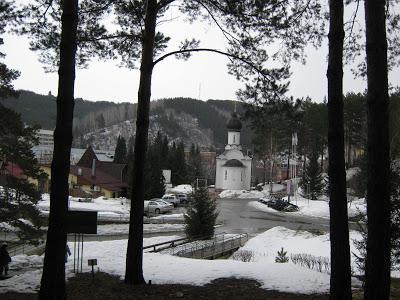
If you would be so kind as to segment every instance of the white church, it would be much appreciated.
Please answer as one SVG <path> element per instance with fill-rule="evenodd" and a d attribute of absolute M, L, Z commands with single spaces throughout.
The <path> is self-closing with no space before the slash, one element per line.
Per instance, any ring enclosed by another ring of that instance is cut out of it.
<path fill-rule="evenodd" d="M 235 111 L 227 123 L 228 138 L 228 142 L 223 153 L 216 158 L 216 180 L 215 185 L 216 189 L 228 190 L 250 190 L 252 167 L 252 158 L 243 154 L 241 145 L 240 144 L 240 132 L 242 128 L 242 124 Z"/>

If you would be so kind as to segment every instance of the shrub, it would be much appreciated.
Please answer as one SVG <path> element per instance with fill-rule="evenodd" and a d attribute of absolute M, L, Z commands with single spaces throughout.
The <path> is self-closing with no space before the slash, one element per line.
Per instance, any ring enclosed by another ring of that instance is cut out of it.
<path fill-rule="evenodd" d="M 304 267 L 323 273 L 327 273 L 330 274 L 330 261 L 328 257 L 315 256 L 308 254 L 300 253 L 302 254 L 293 254 L 290 256 L 290 260 L 295 264 Z"/>
<path fill-rule="evenodd" d="M 249 250 L 238 250 L 232 255 L 232 259 L 235 260 L 245 262 L 249 262 L 254 261 L 254 252 Z"/>

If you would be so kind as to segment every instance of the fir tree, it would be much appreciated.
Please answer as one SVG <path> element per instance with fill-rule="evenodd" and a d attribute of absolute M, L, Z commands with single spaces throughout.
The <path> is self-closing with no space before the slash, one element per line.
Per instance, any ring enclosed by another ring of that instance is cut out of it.
<path fill-rule="evenodd" d="M 275 259 L 275 262 L 280 263 L 286 263 L 290 260 L 289 259 L 287 256 L 287 251 L 284 251 L 284 250 L 283 246 L 280 251 L 277 252 L 277 255 Z"/>
<path fill-rule="evenodd" d="M 192 144 L 191 147 L 190 152 L 188 166 L 189 172 L 189 177 L 192 182 L 198 178 L 202 177 L 203 174 L 202 169 L 200 153 L 199 147 Z"/>
<path fill-rule="evenodd" d="M 114 156 L 114 163 L 126 163 L 127 150 L 126 146 L 126 142 L 124 138 L 120 136 L 118 136 L 117 143 Z"/>
<path fill-rule="evenodd" d="M 183 142 L 180 142 L 177 147 L 175 154 L 175 167 L 174 165 L 175 176 L 173 184 L 178 185 L 183 184 L 187 184 L 188 182 L 188 172 L 186 163 L 185 159 L 184 146 Z"/>
<path fill-rule="evenodd" d="M 160 149 L 157 139 L 153 144 L 150 145 L 147 154 L 147 162 L 145 170 L 145 199 L 158 198 L 165 194 L 165 182 L 162 171 L 161 162 L 162 161 Z"/>
<path fill-rule="evenodd" d="M 209 239 L 213 237 L 214 233 L 214 228 L 218 214 L 216 208 L 217 206 L 215 201 L 209 198 L 208 192 L 206 188 L 201 187 L 194 191 L 191 203 L 185 215 L 185 231 L 187 236 L 192 239 L 200 238 L 205 239 Z"/>
<path fill-rule="evenodd" d="M 0 157 L 2 158 L 3 170 L 7 168 L 20 168 L 22 171 L 22 176 L 14 176 L 14 174 L 8 172 L 4 172 L 1 179 L 3 187 L 0 191 L 0 223 L 6 224 L 10 225 L 21 240 L 28 241 L 36 245 L 45 233 L 39 228 L 43 225 L 36 204 L 41 198 L 41 194 L 32 182 L 28 181 L 28 177 L 37 181 L 39 185 L 46 177 L 45 173 L 40 170 L 31 148 L 38 143 L 35 135 L 36 129 L 29 126 L 25 127 L 18 114 L 0 104 Z"/>
<path fill-rule="evenodd" d="M 303 175 L 300 181 L 300 186 L 310 199 L 315 200 L 323 193 L 324 186 L 320 166 L 318 162 L 318 154 L 316 148 L 314 148 L 309 159 L 308 165 L 307 165 L 305 171 L 304 169 Z"/>

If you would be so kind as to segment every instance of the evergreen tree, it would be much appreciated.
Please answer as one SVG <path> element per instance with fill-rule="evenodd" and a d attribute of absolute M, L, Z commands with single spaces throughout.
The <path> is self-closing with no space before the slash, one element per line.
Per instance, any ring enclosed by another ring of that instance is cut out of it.
<path fill-rule="evenodd" d="M 13 89 L 12 81 L 18 78 L 20 74 L 18 71 L 8 68 L 4 63 L 0 62 L 0 98 L 13 97 L 18 97 L 18 92 Z M 14 8 L 12 3 L 4 0 L 0 0 L 0 35 L 4 33 L 7 25 L 11 23 L 11 19 L 15 16 Z M 6 55 L 0 51 L 0 58 L 2 58 Z M 0 45 L 3 45 L 3 40 L 0 36 Z"/>
<path fill-rule="evenodd" d="M 208 191 L 206 188 L 200 187 L 194 191 L 191 202 L 186 214 L 184 215 L 185 221 L 185 231 L 187 236 L 191 239 L 201 238 L 204 239 L 211 239 L 214 235 L 214 228 L 218 214 L 216 208 L 217 206 L 215 201 L 209 198 Z"/>
<path fill-rule="evenodd" d="M 127 157 L 127 152 L 126 143 L 125 139 L 121 136 L 119 135 L 117 140 L 117 144 L 115 149 L 114 158 L 114 163 L 118 163 L 123 164 L 121 163 L 126 163 Z"/>
<path fill-rule="evenodd" d="M 191 147 L 189 155 L 188 168 L 188 176 L 190 181 L 192 182 L 198 178 L 201 178 L 203 175 L 200 152 L 198 145 L 196 145 L 192 144 Z"/>
<path fill-rule="evenodd" d="M 158 198 L 163 196 L 165 192 L 165 181 L 163 176 L 161 164 L 162 160 L 160 149 L 159 138 L 158 142 L 157 140 L 149 146 L 147 153 L 147 162 L 144 175 L 145 179 L 145 190 L 144 197 L 145 199 Z"/>
<path fill-rule="evenodd" d="M 315 147 L 309 159 L 308 165 L 307 165 L 305 171 L 304 169 L 303 175 L 300 181 L 300 185 L 303 190 L 307 195 L 310 199 L 315 200 L 323 193 L 324 185 L 320 166 L 318 162 L 318 153 Z"/>
<path fill-rule="evenodd" d="M 162 160 L 162 168 L 165 169 L 170 169 L 169 160 L 169 144 L 167 136 L 164 136 L 162 144 L 161 154 Z"/>
<path fill-rule="evenodd" d="M 187 166 L 186 163 L 185 157 L 184 146 L 183 142 L 180 142 L 177 147 L 175 154 L 175 160 L 174 158 L 175 163 L 174 170 L 174 180 L 173 184 L 176 185 L 185 184 L 189 183 Z"/>
<path fill-rule="evenodd" d="M 346 180 L 344 150 L 343 102 L 343 64 L 344 30 L 344 0 L 329 2 L 329 49 L 327 74 L 328 86 L 328 142 L 329 164 L 328 175 L 329 173 L 329 192 L 330 232 L 331 266 L 330 289 L 330 295 L 331 299 L 352 299 L 351 282 L 350 253 L 348 220 L 346 186 Z"/>
<path fill-rule="evenodd" d="M 0 191 L 0 198 L 2 199 L 0 207 L 0 223 L 7 224 L 15 228 L 15 232 L 21 240 L 37 244 L 45 232 L 39 228 L 43 225 L 36 204 L 41 198 L 41 194 L 34 184 L 29 181 L 28 177 L 37 181 L 38 185 L 46 178 L 46 174 L 40 170 L 31 148 L 38 143 L 37 139 L 35 135 L 36 129 L 28 126 L 26 128 L 18 114 L 0 104 L 0 156 L 2 159 L 2 169 L 10 169 L 21 168 L 23 175 L 18 177 L 5 171 L 1 179 L 3 187 Z"/>
<path fill-rule="evenodd" d="M 391 249 L 390 232 L 390 152 L 389 129 L 389 107 L 388 84 L 388 44 L 386 24 L 388 18 L 387 5 L 386 1 L 364 0 L 366 31 L 366 40 L 367 92 L 368 137 L 367 146 L 368 177 L 367 192 L 367 225 L 368 231 L 364 299 L 389 299 L 391 279 L 390 274 L 390 254 Z"/>
<path fill-rule="evenodd" d="M 96 117 L 96 121 L 97 129 L 100 129 L 105 127 L 106 125 L 105 120 L 103 114 L 101 114 Z"/>

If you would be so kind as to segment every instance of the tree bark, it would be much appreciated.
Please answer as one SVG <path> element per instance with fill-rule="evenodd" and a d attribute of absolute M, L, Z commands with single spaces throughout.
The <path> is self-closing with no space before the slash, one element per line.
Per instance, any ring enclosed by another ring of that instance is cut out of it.
<path fill-rule="evenodd" d="M 368 135 L 367 150 L 368 172 L 367 203 L 367 214 L 368 220 L 367 225 L 368 233 L 364 299 L 389 299 L 390 293 L 390 174 L 389 141 L 389 110 L 387 55 L 387 47 L 385 17 L 386 0 L 365 0 L 366 35 L 367 74 L 368 84 L 367 100 L 368 118 Z"/>
<path fill-rule="evenodd" d="M 39 295 L 39 299 L 66 299 L 65 280 L 65 256 L 67 236 L 66 225 L 66 219 L 68 207 L 68 197 L 69 193 L 68 178 L 70 167 L 70 156 L 72 140 L 72 133 L 74 102 L 75 67 L 76 41 L 78 18 L 78 0 L 66 0 L 62 2 L 62 27 L 60 47 L 60 57 L 58 90 L 57 103 L 57 112 L 56 127 L 54 133 L 54 148 L 51 173 L 50 211 L 45 253 L 43 271 Z"/>
<path fill-rule="evenodd" d="M 138 95 L 138 102 L 136 128 L 136 135 L 134 153 L 134 171 L 132 183 L 133 190 L 132 195 L 130 217 L 129 235 L 126 260 L 125 282 L 129 284 L 144 284 L 145 282 L 143 275 L 143 225 L 144 203 L 144 175 L 148 138 L 149 115 L 151 92 L 151 82 L 152 78 L 155 34 L 157 15 L 157 0 L 148 0 L 146 8 L 145 25 L 144 34 L 142 44 L 142 54 L 140 72 L 140 81 Z"/>
<path fill-rule="evenodd" d="M 328 82 L 328 132 L 329 172 L 330 220 L 331 262 L 330 293 L 330 299 L 351 299 L 351 280 L 350 255 L 347 204 L 344 148 L 343 104 L 343 44 L 344 38 L 343 15 L 343 1 L 329 0 L 330 18 L 329 41 L 329 58 L 327 74 Z"/>

